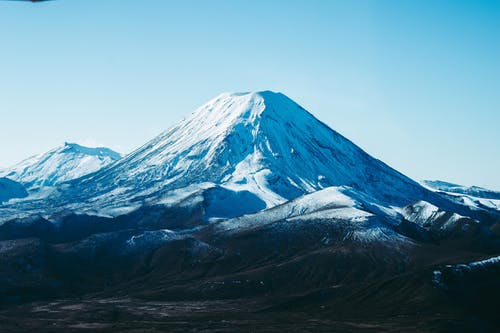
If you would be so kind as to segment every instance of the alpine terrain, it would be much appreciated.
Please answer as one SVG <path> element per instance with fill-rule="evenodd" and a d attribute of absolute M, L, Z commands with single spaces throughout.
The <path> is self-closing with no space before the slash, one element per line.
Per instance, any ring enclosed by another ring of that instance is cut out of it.
<path fill-rule="evenodd" d="M 70 143 L 0 172 L 0 215 L 0 331 L 23 331 L 61 332 L 86 330 L 105 331 L 214 331 L 221 332 L 272 331 L 323 332 L 497 332 L 500 328 L 497 310 L 500 305 L 500 199 L 498 192 L 435 181 L 418 183 L 368 154 L 283 94 L 267 91 L 246 93 L 224 93 L 211 100 L 171 128 L 124 157 L 106 148 L 87 148 Z"/>
<path fill-rule="evenodd" d="M 23 185 L 12 180 L 7 178 L 2 177 L 0 180 L 0 203 L 7 201 L 14 198 L 23 198 L 29 195 Z"/>
<path fill-rule="evenodd" d="M 86 147 L 73 143 L 65 143 L 63 146 L 57 147 L 45 153 L 31 157 L 5 170 L 0 170 L 0 176 L 5 177 L 23 184 L 30 189 L 38 189 L 42 187 L 56 185 L 63 182 L 80 177 L 98 170 L 108 164 L 121 158 L 121 155 L 107 148 L 92 148 Z"/>

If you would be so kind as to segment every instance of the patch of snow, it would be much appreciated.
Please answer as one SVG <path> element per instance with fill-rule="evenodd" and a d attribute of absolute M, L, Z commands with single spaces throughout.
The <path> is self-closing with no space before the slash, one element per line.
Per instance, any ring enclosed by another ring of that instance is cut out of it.
<path fill-rule="evenodd" d="M 406 207 L 402 210 L 402 214 L 406 220 L 415 223 L 424 228 L 431 228 L 436 223 L 440 223 L 439 229 L 443 231 L 449 230 L 455 226 L 457 222 L 466 218 L 456 213 L 451 213 L 443 210 L 425 201 L 420 201 Z M 472 222 L 476 222 L 471 220 L 470 220 Z"/>
<path fill-rule="evenodd" d="M 481 268 L 486 268 L 490 266 L 495 266 L 500 265 L 500 256 L 496 256 L 484 260 L 472 262 L 466 264 L 454 265 L 447 265 L 447 267 L 459 268 L 464 269 L 471 270 Z"/>
<path fill-rule="evenodd" d="M 408 239 L 401 235 L 387 228 L 383 227 L 368 227 L 364 228 L 360 228 L 354 229 L 347 234 L 344 238 L 344 240 L 352 240 L 363 243 L 378 242 L 388 242 L 393 243 L 397 242 L 402 243 L 407 243 Z"/>
<path fill-rule="evenodd" d="M 486 270 L 493 267 L 500 267 L 500 256 L 496 256 L 487 259 L 460 264 L 447 265 L 440 270 L 435 270 L 433 273 L 433 283 L 437 286 L 446 289 L 447 287 L 446 283 L 443 280 L 443 271 L 451 272 L 455 275 L 461 276 L 465 273 Z"/>
<path fill-rule="evenodd" d="M 132 236 L 127 242 L 127 245 L 131 247 L 142 247 L 147 244 L 147 245 L 151 245 L 153 243 L 163 243 L 168 241 L 177 240 L 183 238 L 183 236 L 173 231 L 166 229 L 163 230 L 147 231 L 141 234 Z"/>
<path fill-rule="evenodd" d="M 500 192 L 491 190 L 476 186 L 465 186 L 437 180 L 429 181 L 431 180 L 420 181 L 422 185 L 434 191 L 440 191 L 450 193 L 459 194 L 463 194 L 471 197 L 485 199 L 489 199 L 500 200 Z"/>
<path fill-rule="evenodd" d="M 300 197 L 283 204 L 260 212 L 222 221 L 213 221 L 218 223 L 213 226 L 218 230 L 224 232 L 240 229 L 249 229 L 257 227 L 281 220 L 297 218 L 323 218 L 330 219 L 334 218 L 345 219 L 358 219 L 363 222 L 367 217 L 372 215 L 357 208 L 357 204 L 354 200 L 341 192 L 341 188 L 335 187 L 329 187 Z"/>

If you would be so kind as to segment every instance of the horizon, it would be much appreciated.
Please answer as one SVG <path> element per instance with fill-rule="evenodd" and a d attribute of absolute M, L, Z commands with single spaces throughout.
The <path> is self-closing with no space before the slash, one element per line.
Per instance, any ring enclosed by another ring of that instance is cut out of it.
<path fill-rule="evenodd" d="M 497 129 L 500 79 L 500 3 L 477 3 L 450 1 L 423 5 L 390 1 L 356 3 L 315 1 L 308 5 L 292 2 L 277 1 L 261 6 L 239 2 L 227 5 L 220 1 L 210 3 L 196 2 L 197 6 L 150 1 L 146 7 L 136 3 L 58 0 L 40 3 L 0 2 L 0 27 L 5 51 L 0 54 L 3 76 L 0 82 L 2 119 L 0 167 L 5 168 L 67 142 L 93 147 L 107 147 L 126 155 L 173 125 L 223 91 L 254 91 L 269 90 L 281 92 L 368 153 L 415 180 L 440 180 L 458 184 L 500 190 L 500 133 Z M 259 24 L 241 25 L 258 9 Z"/>

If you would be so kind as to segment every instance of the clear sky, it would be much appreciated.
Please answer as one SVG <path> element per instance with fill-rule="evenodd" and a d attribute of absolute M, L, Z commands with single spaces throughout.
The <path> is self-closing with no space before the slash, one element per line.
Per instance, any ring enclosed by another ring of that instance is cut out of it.
<path fill-rule="evenodd" d="M 0 166 L 7 166 L 33 154 L 45 151 L 68 141 L 105 146 L 127 153 L 174 124 L 201 104 L 222 92 L 271 90 L 283 92 L 335 129 L 376 157 L 415 179 L 441 179 L 468 185 L 474 184 L 500 190 L 500 1 L 421 0 L 409 1 L 334 1 L 254 0 L 250 1 L 84 0 L 57 0 L 44 3 L 0 1 Z"/>

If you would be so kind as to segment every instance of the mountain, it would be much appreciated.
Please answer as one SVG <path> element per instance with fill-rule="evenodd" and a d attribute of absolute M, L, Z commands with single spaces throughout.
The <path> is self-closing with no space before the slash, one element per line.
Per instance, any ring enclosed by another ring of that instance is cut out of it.
<path fill-rule="evenodd" d="M 121 155 L 108 148 L 92 148 L 86 147 L 73 143 L 65 143 L 64 145 L 53 149 L 47 152 L 29 158 L 7 169 L 0 171 L 0 176 L 7 177 L 21 183 L 27 188 L 31 190 L 47 186 L 51 186 L 89 174 L 121 158 Z"/>
<path fill-rule="evenodd" d="M 144 331 L 144 326 L 159 331 L 274 331 L 357 332 L 361 330 L 395 332 L 498 332 L 499 285 L 500 211 L 493 206 L 495 200 L 436 190 L 420 185 L 368 154 L 282 94 L 267 91 L 254 93 L 222 94 L 196 110 L 193 114 L 130 154 L 87 175 L 53 185 L 46 194 L 8 202 L 0 206 L 0 320 L 5 331 L 69 331 L 79 328 Z"/>
<path fill-rule="evenodd" d="M 426 180 L 422 181 L 422 185 L 461 205 L 465 205 L 477 210 L 485 209 L 500 212 L 500 192 L 491 190 L 476 186 L 465 186 L 442 181 L 436 180 L 433 181 Z"/>
<path fill-rule="evenodd" d="M 23 185 L 12 180 L 7 178 L 0 178 L 0 203 L 7 201 L 14 198 L 25 198 L 28 194 L 26 190 Z"/>
<path fill-rule="evenodd" d="M 491 190 L 476 186 L 465 186 L 457 184 L 436 180 L 425 180 L 421 182 L 423 185 L 438 191 L 448 192 L 452 193 L 463 194 L 479 198 L 488 199 L 500 200 L 500 192 Z"/>
<path fill-rule="evenodd" d="M 102 168 L 97 172 L 72 182 L 71 187 L 79 192 L 68 196 L 81 202 L 90 199 L 98 205 L 106 205 L 111 200 L 116 204 L 122 200 L 124 205 L 146 199 L 167 196 L 169 191 L 197 184 L 213 184 L 224 187 L 225 195 L 233 198 L 236 205 L 254 201 L 256 211 L 283 203 L 298 196 L 331 186 L 348 186 L 373 198 L 375 204 L 387 206 L 402 206 L 433 194 L 417 183 L 369 155 L 350 141 L 330 128 L 283 94 L 265 91 L 253 93 L 222 94 L 208 102 L 178 124 L 112 165 Z"/>

